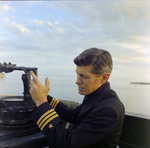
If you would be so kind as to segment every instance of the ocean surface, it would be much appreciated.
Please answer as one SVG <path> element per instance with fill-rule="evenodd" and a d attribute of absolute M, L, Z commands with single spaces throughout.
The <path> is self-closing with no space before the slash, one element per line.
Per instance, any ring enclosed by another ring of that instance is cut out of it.
<path fill-rule="evenodd" d="M 150 119 L 150 85 L 132 84 L 129 83 L 132 82 L 136 82 L 137 80 L 132 79 L 114 78 L 110 78 L 109 83 L 110 81 L 111 87 L 114 91 L 115 90 L 118 95 L 120 99 L 123 103 L 127 114 L 132 114 L 139 117 L 146 118 Z M 82 102 L 84 96 L 78 94 L 78 92 L 77 87 L 75 83 L 76 79 L 76 75 L 68 76 L 63 75 L 59 74 L 61 75 L 51 75 L 47 77 L 49 77 L 50 83 L 50 90 L 49 95 L 61 100 L 67 100 L 74 101 L 79 103 L 83 103 Z M 19 72 L 15 73 L 8 73 L 5 78 L 0 78 L 0 95 L 9 95 L 22 96 L 23 90 L 23 83 L 21 77 L 23 73 L 22 72 Z M 43 84 L 44 85 L 45 83 L 45 78 L 48 76 L 43 75 L 42 75 L 38 77 Z M 143 80 L 142 79 L 137 81 L 139 82 L 143 82 Z M 144 80 L 145 83 L 148 80 Z"/>

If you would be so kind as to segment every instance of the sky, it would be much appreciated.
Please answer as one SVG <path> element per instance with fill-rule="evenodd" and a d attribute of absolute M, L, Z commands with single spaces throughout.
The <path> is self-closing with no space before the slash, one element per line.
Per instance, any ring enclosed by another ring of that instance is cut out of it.
<path fill-rule="evenodd" d="M 150 82 L 149 74 L 150 70 L 150 1 L 144 1 L 0 1 L 0 62 L 11 62 L 18 65 L 16 66 L 38 67 L 38 73 L 45 76 L 54 75 L 67 75 L 67 76 L 75 74 L 75 67 L 73 60 L 76 56 L 86 49 L 95 47 L 107 50 L 111 53 L 113 60 L 114 66 L 111 78 L 133 78 L 137 81 L 143 81 Z"/>

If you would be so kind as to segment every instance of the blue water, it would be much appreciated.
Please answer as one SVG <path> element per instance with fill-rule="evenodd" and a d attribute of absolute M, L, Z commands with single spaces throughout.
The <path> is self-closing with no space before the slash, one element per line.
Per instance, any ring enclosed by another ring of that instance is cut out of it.
<path fill-rule="evenodd" d="M 120 99 L 123 103 L 125 105 L 126 113 L 131 114 L 136 114 L 136 116 L 138 116 L 150 119 L 150 85 L 146 85 L 130 84 L 130 82 L 134 82 L 137 80 L 132 79 L 114 78 L 110 78 L 109 82 L 111 83 L 111 88 L 116 91 Z M 49 94 L 54 97 L 61 100 L 66 100 L 75 101 L 79 103 L 81 103 L 83 98 L 83 96 L 79 95 L 78 92 L 77 87 L 75 83 L 76 79 L 76 75 L 66 76 L 59 74 L 61 75 L 50 75 L 48 76 L 50 81 L 50 90 Z M 0 78 L 0 95 L 23 95 L 23 83 L 21 79 L 23 72 L 19 72 L 15 73 L 16 72 L 7 74 L 5 78 Z M 45 80 L 46 75 L 40 75 L 39 78 L 40 80 L 43 84 L 44 86 Z M 140 81 L 138 82 L 142 81 L 144 80 L 138 80 Z"/>

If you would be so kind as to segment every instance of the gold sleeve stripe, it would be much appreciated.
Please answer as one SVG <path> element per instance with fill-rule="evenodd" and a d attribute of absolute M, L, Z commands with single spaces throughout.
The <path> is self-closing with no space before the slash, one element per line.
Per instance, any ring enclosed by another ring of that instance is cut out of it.
<path fill-rule="evenodd" d="M 50 104 L 52 107 L 53 107 L 55 103 L 57 100 L 58 99 L 53 98 Z"/>
<path fill-rule="evenodd" d="M 55 109 L 57 105 L 59 102 L 59 100 L 58 100 L 54 98 L 53 98 L 50 104 L 54 109 Z"/>
<path fill-rule="evenodd" d="M 48 118 L 49 118 L 55 114 L 57 113 L 55 111 L 51 113 L 44 118 L 43 119 L 38 126 L 39 126 L 40 129 L 42 125 Z"/>
<path fill-rule="evenodd" d="M 55 109 L 59 101 L 58 99 L 55 103 L 54 107 L 53 108 Z"/>
<path fill-rule="evenodd" d="M 52 107 L 54 100 L 55 102 L 55 98 L 53 98 L 50 104 Z"/>
<path fill-rule="evenodd" d="M 38 119 L 37 124 L 38 126 L 41 121 L 42 120 L 44 120 L 42 119 L 50 113 L 54 111 L 54 109 L 52 109 L 46 112 Z"/>
<path fill-rule="evenodd" d="M 41 132 L 47 124 L 51 121 L 57 117 L 58 117 L 58 114 L 55 115 L 50 118 L 44 123 L 40 129 L 41 129 Z"/>

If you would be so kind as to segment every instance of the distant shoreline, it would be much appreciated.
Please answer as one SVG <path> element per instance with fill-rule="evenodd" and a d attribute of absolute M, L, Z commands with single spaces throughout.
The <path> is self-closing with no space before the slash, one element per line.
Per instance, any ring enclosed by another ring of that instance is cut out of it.
<path fill-rule="evenodd" d="M 130 82 L 130 84 L 135 84 L 146 85 L 150 85 L 150 83 L 146 82 Z"/>
<path fill-rule="evenodd" d="M 0 78 L 5 78 L 7 76 L 3 73 L 0 73 Z"/>

